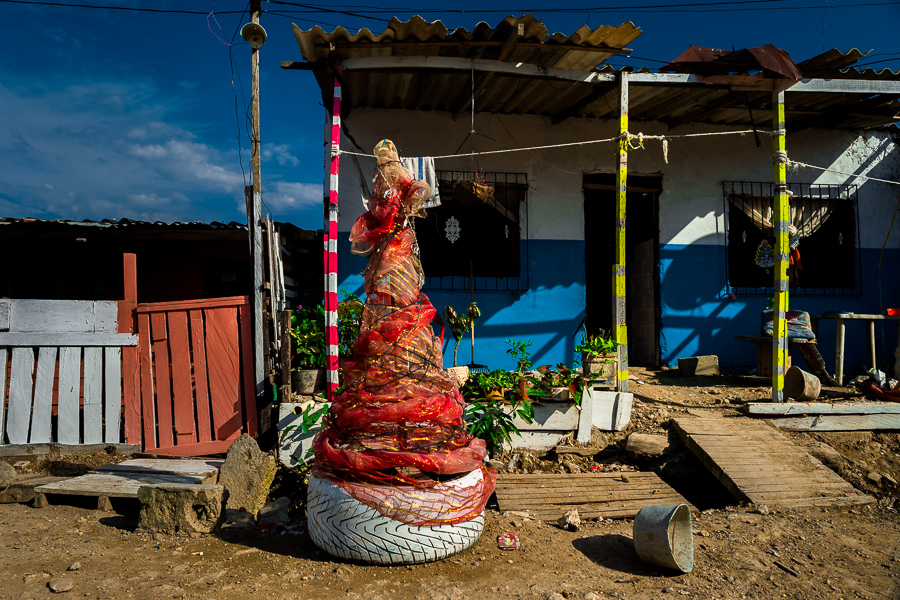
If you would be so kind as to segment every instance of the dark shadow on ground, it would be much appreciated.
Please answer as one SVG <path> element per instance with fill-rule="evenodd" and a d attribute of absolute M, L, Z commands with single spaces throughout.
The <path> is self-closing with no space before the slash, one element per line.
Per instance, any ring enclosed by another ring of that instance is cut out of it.
<path fill-rule="evenodd" d="M 646 577 L 650 576 L 655 577 L 681 574 L 647 564 L 637 555 L 632 538 L 618 534 L 604 534 L 577 539 L 573 541 L 573 547 L 597 565 L 616 571 L 630 575 Z"/>

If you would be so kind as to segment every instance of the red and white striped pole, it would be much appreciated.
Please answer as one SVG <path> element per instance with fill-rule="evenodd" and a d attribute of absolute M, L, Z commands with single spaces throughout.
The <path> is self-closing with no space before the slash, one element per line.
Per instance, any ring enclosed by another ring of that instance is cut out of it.
<path fill-rule="evenodd" d="M 342 71 L 339 67 L 335 67 L 331 131 L 329 191 L 326 216 L 324 228 L 325 321 L 327 384 L 327 398 L 332 401 L 335 389 L 338 387 L 339 349 L 337 305 L 337 235 L 338 209 L 339 159 L 341 128 L 341 87 L 340 82 Z"/>

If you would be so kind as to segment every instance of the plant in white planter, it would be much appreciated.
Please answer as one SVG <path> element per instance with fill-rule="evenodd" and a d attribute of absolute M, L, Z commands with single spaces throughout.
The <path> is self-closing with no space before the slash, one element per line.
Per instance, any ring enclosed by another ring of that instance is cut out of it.
<path fill-rule="evenodd" d="M 607 335 L 604 330 L 600 330 L 598 335 L 589 335 L 585 327 L 581 343 L 575 346 L 574 350 L 576 357 L 580 356 L 583 374 L 599 382 L 608 381 L 614 384 L 616 379 L 618 343 L 611 335 Z"/>
<path fill-rule="evenodd" d="M 320 304 L 305 307 L 299 306 L 291 314 L 292 364 L 292 390 L 303 395 L 308 395 L 323 387 L 325 379 L 324 372 L 326 356 L 324 307 Z"/>

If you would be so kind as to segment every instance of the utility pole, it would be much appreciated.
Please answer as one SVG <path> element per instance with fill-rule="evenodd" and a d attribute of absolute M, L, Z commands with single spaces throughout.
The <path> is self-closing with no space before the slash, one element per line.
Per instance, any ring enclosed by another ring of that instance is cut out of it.
<path fill-rule="evenodd" d="M 263 305 L 262 301 L 263 281 L 261 226 L 261 178 L 260 155 L 259 66 L 259 47 L 251 46 L 251 76 L 252 104 L 251 108 L 252 142 L 251 168 L 252 178 L 252 195 L 248 212 L 248 224 L 252 241 L 251 257 L 253 270 L 253 313 L 254 365 L 255 391 L 258 399 L 262 394 L 264 387 L 263 324 Z M 254 24 L 259 24 L 261 8 L 261 0 L 251 0 L 251 19 Z"/>

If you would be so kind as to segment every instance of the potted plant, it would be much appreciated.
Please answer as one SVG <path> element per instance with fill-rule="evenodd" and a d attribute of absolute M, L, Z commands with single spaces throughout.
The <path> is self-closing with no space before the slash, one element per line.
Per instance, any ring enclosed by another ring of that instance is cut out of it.
<path fill-rule="evenodd" d="M 299 305 L 291 314 L 291 335 L 293 348 L 292 357 L 292 390 L 303 395 L 309 395 L 324 388 L 325 382 L 325 363 L 326 359 L 325 328 L 325 320 L 324 307 L 320 304 L 304 307 Z"/>
<path fill-rule="evenodd" d="M 598 382 L 606 381 L 615 384 L 616 380 L 617 350 L 618 352 L 619 343 L 603 330 L 599 331 L 598 335 L 589 335 L 585 327 L 581 342 L 574 348 L 575 355 L 581 358 L 582 371 L 584 375 L 592 378 Z"/>

